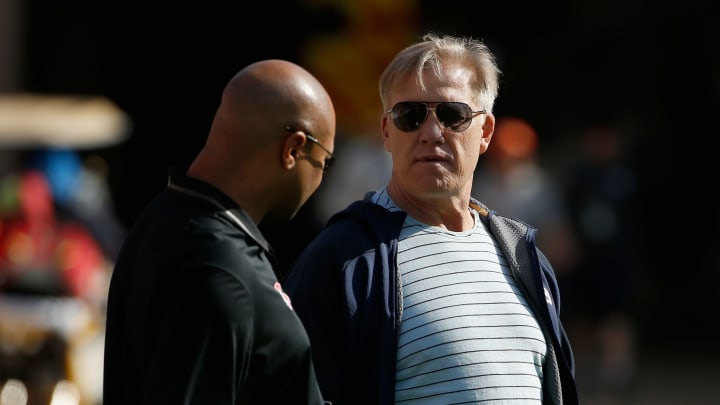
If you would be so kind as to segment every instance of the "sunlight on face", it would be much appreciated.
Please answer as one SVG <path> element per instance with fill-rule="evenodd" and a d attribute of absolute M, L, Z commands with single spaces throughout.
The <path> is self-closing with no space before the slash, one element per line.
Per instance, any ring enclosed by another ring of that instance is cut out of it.
<path fill-rule="evenodd" d="M 405 193 L 420 196 L 443 196 L 470 193 L 473 173 L 483 146 L 483 124 L 486 118 L 485 114 L 478 115 L 473 120 L 469 128 L 461 132 L 453 132 L 442 128 L 433 112 L 429 112 L 425 121 L 418 130 L 411 132 L 404 132 L 395 127 L 388 115 L 384 116 L 384 140 L 386 149 L 391 153 L 394 167 L 391 182 L 395 182 Z M 442 77 L 438 78 L 429 69 L 424 76 L 427 91 L 423 92 L 414 77 L 409 77 L 399 83 L 394 89 L 390 98 L 391 106 L 400 101 L 422 101 L 429 102 L 452 101 L 463 102 L 471 106 L 474 111 L 479 109 L 469 83 L 470 76 L 466 69 L 459 66 L 451 65 L 444 68 Z"/>

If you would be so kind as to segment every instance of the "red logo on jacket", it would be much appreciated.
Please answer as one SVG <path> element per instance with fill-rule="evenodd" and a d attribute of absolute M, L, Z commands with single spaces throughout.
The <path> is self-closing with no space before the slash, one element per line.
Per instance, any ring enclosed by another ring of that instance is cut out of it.
<path fill-rule="evenodd" d="M 285 302 L 288 307 L 292 310 L 293 308 L 291 302 L 290 297 L 284 292 L 280 283 L 276 281 L 274 284 L 274 288 L 281 296 Z"/>

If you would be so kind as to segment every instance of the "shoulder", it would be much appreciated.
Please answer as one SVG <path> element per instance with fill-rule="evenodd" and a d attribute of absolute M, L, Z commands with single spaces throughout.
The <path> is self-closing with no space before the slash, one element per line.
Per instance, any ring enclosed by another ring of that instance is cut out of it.
<path fill-rule="evenodd" d="M 330 219 L 325 227 L 306 247 L 296 261 L 293 267 L 298 268 L 323 268 L 334 269 L 343 268 L 344 264 L 360 256 L 371 254 L 382 246 L 389 245 L 398 238 L 403 223 L 406 216 L 405 212 L 392 212 L 374 203 L 362 200 L 353 203 L 345 209 L 337 213 Z"/>
<path fill-rule="evenodd" d="M 209 217 L 197 218 L 187 225 L 175 236 L 176 244 L 174 249 L 175 263 L 189 274 L 211 283 L 210 287 L 219 289 L 218 284 L 231 284 L 237 287 L 244 288 L 262 274 L 266 272 L 273 274 L 272 264 L 265 248 L 259 244 L 249 235 L 239 228 L 227 223 L 223 223 L 223 219 Z"/>
<path fill-rule="evenodd" d="M 477 199 L 472 197 L 471 196 L 470 205 L 472 208 L 479 212 L 481 220 L 489 225 L 493 234 L 500 233 L 509 236 L 513 234 L 518 235 L 524 235 L 534 229 L 532 226 L 518 219 L 501 215 Z"/>
<path fill-rule="evenodd" d="M 402 211 L 391 211 L 383 206 L 369 200 L 365 199 L 363 200 L 357 200 L 341 211 L 332 216 L 328 222 L 328 227 L 336 226 L 340 227 L 345 226 L 358 226 L 358 224 L 365 224 L 365 226 L 384 228 L 400 227 L 406 216 L 406 213 Z"/>
<path fill-rule="evenodd" d="M 363 240 L 373 241 L 397 238 L 406 217 L 406 213 L 401 211 L 391 211 L 382 206 L 366 200 L 358 200 L 330 218 L 326 227 L 320 232 L 318 239 L 337 244 L 350 240 L 354 241 Z"/>

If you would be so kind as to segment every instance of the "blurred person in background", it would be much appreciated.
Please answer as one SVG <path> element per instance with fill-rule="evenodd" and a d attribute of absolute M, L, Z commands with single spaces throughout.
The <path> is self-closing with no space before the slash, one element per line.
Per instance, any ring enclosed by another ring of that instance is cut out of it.
<path fill-rule="evenodd" d="M 588 388 L 621 392 L 632 388 L 636 371 L 636 329 L 634 315 L 635 276 L 640 254 L 636 243 L 638 232 L 635 218 L 640 211 L 635 204 L 638 192 L 636 175 L 629 163 L 629 142 L 619 129 L 611 125 L 596 125 L 584 129 L 573 146 L 573 159 L 564 172 L 563 183 L 570 217 L 579 245 L 577 262 L 573 270 L 562 274 L 560 281 L 564 287 L 568 330 L 578 344 L 575 349 L 584 362 L 578 362 L 578 376 Z"/>
<path fill-rule="evenodd" d="M 130 118 L 105 97 L 65 94 L 16 93 L 0 95 L 0 143 L 2 147 L 0 177 L 0 402 L 21 405 L 65 404 L 70 405 L 100 403 L 102 398 L 102 358 L 107 290 L 117 247 L 124 236 L 124 229 L 115 216 L 112 198 L 108 188 L 106 165 L 102 149 L 122 141 L 129 132 Z"/>
<path fill-rule="evenodd" d="M 322 84 L 306 70 L 294 63 L 275 59 L 256 62 L 238 72 L 226 85 L 204 147 L 188 167 L 171 168 L 166 191 L 154 199 L 131 227 L 113 272 L 108 301 L 103 404 L 323 404 L 315 377 L 308 337 L 275 273 L 273 251 L 257 226 L 263 221 L 290 221 L 321 183 L 324 173 L 332 165 L 336 121 L 333 103 Z"/>
<path fill-rule="evenodd" d="M 536 230 L 521 222 L 501 216 L 471 196 L 473 176 L 479 157 L 488 149 L 495 125 L 492 109 L 497 95 L 500 70 L 491 51 L 478 39 L 430 34 L 398 53 L 381 75 L 379 87 L 383 110 L 380 125 L 383 143 L 394 164 L 389 182 L 331 217 L 325 229 L 310 243 L 291 268 L 285 287 L 310 336 L 317 375 L 324 397 L 334 404 L 471 403 L 494 401 L 553 404 L 577 404 L 573 353 L 559 317 L 560 296 L 552 266 L 533 241 Z"/>
<path fill-rule="evenodd" d="M 96 193 L 108 198 L 100 184 L 84 184 L 83 177 L 93 175 L 73 150 L 40 149 L 23 152 L 23 164 L 0 178 L 0 339 L 0 382 L 9 378 L 26 387 L 29 404 L 47 404 L 54 397 L 53 390 L 60 381 L 75 403 L 99 401 L 101 382 L 97 377 L 102 370 L 102 334 L 108 283 L 114 258 L 109 247 L 114 236 L 121 237 L 122 230 L 108 206 L 94 212 L 75 199 L 83 193 Z M 90 220 L 100 213 L 112 227 L 107 228 Z M 85 215 L 74 215 L 81 210 Z"/>

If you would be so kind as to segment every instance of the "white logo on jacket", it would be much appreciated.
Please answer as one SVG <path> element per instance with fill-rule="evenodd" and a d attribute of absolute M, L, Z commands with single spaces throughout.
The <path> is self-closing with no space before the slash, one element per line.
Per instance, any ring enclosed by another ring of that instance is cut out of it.
<path fill-rule="evenodd" d="M 546 288 L 544 288 L 544 293 L 546 301 L 549 305 L 553 305 L 553 303 L 551 295 L 548 289 Z"/>

